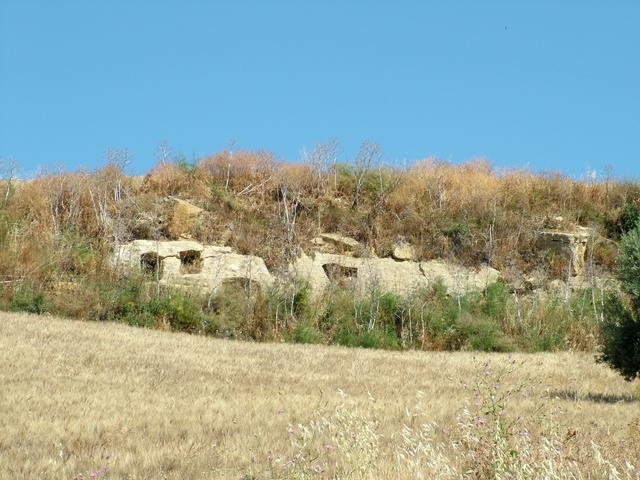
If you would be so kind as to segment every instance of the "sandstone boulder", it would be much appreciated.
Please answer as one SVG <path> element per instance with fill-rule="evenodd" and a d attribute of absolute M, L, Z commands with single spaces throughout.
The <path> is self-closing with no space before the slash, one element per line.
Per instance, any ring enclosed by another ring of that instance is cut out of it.
<path fill-rule="evenodd" d="M 352 251 L 361 245 L 357 240 L 350 237 L 344 236 L 340 234 L 336 233 L 321 233 L 319 236 L 320 239 L 326 243 L 329 243 L 339 248 Z"/>
<path fill-rule="evenodd" d="M 415 261 L 417 257 L 415 249 L 411 244 L 405 242 L 401 242 L 394 245 L 392 253 L 392 258 L 399 261 Z"/>
<path fill-rule="evenodd" d="M 168 197 L 173 203 L 172 210 L 167 228 L 167 232 L 171 238 L 178 239 L 189 239 L 189 231 L 200 215 L 204 210 L 189 202 L 172 196 Z"/>

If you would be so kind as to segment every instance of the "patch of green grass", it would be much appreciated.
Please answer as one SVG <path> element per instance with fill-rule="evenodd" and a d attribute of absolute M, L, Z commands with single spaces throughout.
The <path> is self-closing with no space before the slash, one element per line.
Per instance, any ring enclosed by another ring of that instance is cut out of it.
<path fill-rule="evenodd" d="M 13 294 L 8 306 L 11 311 L 20 311 L 37 314 L 47 313 L 51 311 L 51 302 L 44 291 L 27 282 L 21 284 L 13 290 Z"/>

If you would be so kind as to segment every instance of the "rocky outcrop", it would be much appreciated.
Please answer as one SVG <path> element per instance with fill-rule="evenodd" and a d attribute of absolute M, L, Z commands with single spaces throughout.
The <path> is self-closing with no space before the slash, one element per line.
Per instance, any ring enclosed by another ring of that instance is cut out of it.
<path fill-rule="evenodd" d="M 324 253 L 330 253 L 351 255 L 357 251 L 362 245 L 355 239 L 335 233 L 321 233 L 320 235 L 311 240 L 311 242 L 314 248 Z"/>
<path fill-rule="evenodd" d="M 291 271 L 294 276 L 308 281 L 315 294 L 320 294 L 333 284 L 352 287 L 356 293 L 361 294 L 374 290 L 381 292 L 392 292 L 406 297 L 418 289 L 431 287 L 438 281 L 442 282 L 448 293 L 456 295 L 485 289 L 488 284 L 500 279 L 500 272 L 489 267 L 483 267 L 477 271 L 450 264 L 440 260 L 419 263 L 410 261 L 399 262 L 389 258 L 355 258 L 341 255 L 316 253 L 309 256 L 304 254 L 291 265 Z"/>
<path fill-rule="evenodd" d="M 490 284 L 501 278 L 500 272 L 488 266 L 482 266 L 479 270 L 474 270 L 442 261 L 443 260 L 433 260 L 420 263 L 420 269 L 430 285 L 439 280 L 444 284 L 450 294 L 460 295 L 474 291 L 482 291 Z"/>
<path fill-rule="evenodd" d="M 556 254 L 562 255 L 570 263 L 572 276 L 583 276 L 585 272 L 585 257 L 587 246 L 589 239 L 592 235 L 592 230 L 585 227 L 576 227 L 569 231 L 564 231 L 556 229 L 547 229 L 537 232 L 537 248 L 543 251 L 551 251 Z"/>
<path fill-rule="evenodd" d="M 400 263 L 388 258 L 357 258 L 341 255 L 316 252 L 308 256 L 304 254 L 295 261 L 290 267 L 290 272 L 294 276 L 307 281 L 315 294 L 320 294 L 334 284 L 353 288 L 356 293 L 361 294 L 374 290 L 382 292 L 392 292 L 402 295 L 407 295 L 418 288 L 428 286 L 417 262 L 406 262 Z"/>
<path fill-rule="evenodd" d="M 394 245 L 392 253 L 392 258 L 399 261 L 414 261 L 417 259 L 417 255 L 415 249 L 411 244 L 404 242 L 400 242 Z"/>
<path fill-rule="evenodd" d="M 187 201 L 171 196 L 167 199 L 172 202 L 172 209 L 170 219 L 166 229 L 169 236 L 176 239 L 189 239 L 190 237 L 188 232 L 197 220 L 204 210 L 201 208 Z"/>
<path fill-rule="evenodd" d="M 226 284 L 239 284 L 254 285 L 264 288 L 269 286 L 274 281 L 263 260 L 258 257 L 233 253 L 230 247 L 206 246 L 194 241 L 165 241 L 138 240 L 117 247 L 113 257 L 113 262 L 116 267 L 128 270 L 140 270 L 158 278 L 161 284 L 182 287 L 194 287 L 206 292 L 214 291 Z"/>
<path fill-rule="evenodd" d="M 348 255 L 318 252 L 313 252 L 309 255 L 303 254 L 289 266 L 289 275 L 308 281 L 314 295 L 317 299 L 334 284 L 351 289 L 359 296 L 372 291 L 395 293 L 405 297 L 420 289 L 429 288 L 440 280 L 450 294 L 458 295 L 473 291 L 480 291 L 500 277 L 499 272 L 486 266 L 476 271 L 437 260 L 425 262 L 399 261 L 392 258 L 358 258 Z M 263 260 L 258 257 L 234 253 L 229 247 L 206 246 L 194 241 L 165 241 L 137 240 L 128 244 L 119 246 L 114 253 L 113 260 L 115 266 L 127 270 L 141 270 L 152 278 L 158 278 L 161 284 L 179 287 L 193 287 L 205 292 L 211 292 L 228 283 L 253 284 L 264 289 L 272 284 L 274 279 L 267 269 Z"/>

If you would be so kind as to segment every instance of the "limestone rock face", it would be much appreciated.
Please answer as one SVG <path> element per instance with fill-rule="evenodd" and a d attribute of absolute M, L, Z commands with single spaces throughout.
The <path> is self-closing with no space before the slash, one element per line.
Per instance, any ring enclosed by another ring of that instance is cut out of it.
<path fill-rule="evenodd" d="M 591 229 L 584 227 L 575 227 L 575 229 L 568 231 L 552 230 L 548 229 L 537 232 L 537 247 L 541 250 L 549 250 L 561 255 L 565 256 L 571 265 L 571 272 L 573 276 L 583 276 L 585 272 L 585 257 L 588 241 L 592 234 Z"/>
<path fill-rule="evenodd" d="M 500 277 L 499 272 L 487 266 L 476 271 L 437 260 L 427 262 L 397 261 L 392 258 L 357 258 L 347 254 L 313 252 L 309 255 L 304 253 L 289 266 L 289 275 L 305 280 L 310 284 L 314 297 L 319 298 L 335 284 L 352 290 L 355 295 L 365 295 L 372 291 L 382 293 L 391 292 L 401 296 L 407 296 L 419 289 L 428 288 L 440 279 L 447 288 L 448 293 L 456 295 L 483 289 Z M 231 248 L 202 244 L 192 241 L 167 241 L 137 240 L 130 243 L 118 246 L 113 254 L 113 263 L 116 268 L 146 272 L 150 280 L 158 278 L 162 285 L 200 289 L 204 293 L 213 292 L 228 283 L 257 286 L 263 288 L 269 287 L 275 280 L 260 257 L 234 253 Z"/>
<path fill-rule="evenodd" d="M 353 288 L 356 293 L 361 295 L 372 290 L 383 292 L 392 292 L 402 295 L 408 295 L 416 288 L 426 286 L 425 278 L 421 273 L 417 263 L 398 263 L 392 259 L 370 258 L 356 258 L 348 256 L 315 252 L 312 257 L 303 254 L 291 266 L 290 270 L 293 275 L 310 283 L 313 293 L 319 295 L 333 284 Z"/>
<path fill-rule="evenodd" d="M 405 242 L 401 242 L 393 246 L 392 256 L 395 260 L 402 261 L 415 261 L 417 257 L 415 249 L 412 245 Z"/>
<path fill-rule="evenodd" d="M 461 266 L 455 265 L 439 260 L 432 260 L 425 262 L 420 262 L 420 269 L 430 286 L 439 279 L 443 282 L 449 294 L 460 295 L 474 291 L 482 291 L 490 284 L 501 278 L 500 272 L 488 266 L 484 266 L 477 270 L 472 270 Z"/>
<path fill-rule="evenodd" d="M 410 261 L 399 262 L 389 258 L 354 258 L 348 256 L 315 252 L 312 256 L 302 255 L 291 266 L 290 270 L 293 275 L 308 282 L 316 296 L 320 295 L 334 284 L 353 288 L 355 293 L 361 295 L 373 290 L 380 292 L 391 292 L 403 296 L 409 295 L 418 289 L 430 287 L 440 278 L 450 294 L 463 294 L 473 291 L 483 290 L 486 286 L 500 278 L 500 273 L 491 267 L 484 267 L 476 271 L 437 260 L 419 263 Z"/>
<path fill-rule="evenodd" d="M 264 288 L 272 284 L 273 279 L 262 259 L 254 256 L 236 254 L 228 247 L 205 245 L 192 241 L 167 241 L 137 240 L 117 248 L 113 257 L 114 266 L 130 270 L 140 270 L 160 276 L 160 284 L 181 287 L 193 287 L 205 292 L 211 292 L 228 283 L 254 284 Z"/>

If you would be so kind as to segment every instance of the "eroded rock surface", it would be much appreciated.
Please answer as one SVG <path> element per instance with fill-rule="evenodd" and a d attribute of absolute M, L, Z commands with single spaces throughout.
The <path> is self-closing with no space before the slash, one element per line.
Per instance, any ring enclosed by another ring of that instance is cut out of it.
<path fill-rule="evenodd" d="M 474 270 L 437 260 L 427 262 L 397 261 L 392 258 L 358 258 L 348 255 L 319 252 L 313 252 L 309 255 L 303 254 L 289 266 L 289 275 L 305 280 L 310 284 L 314 296 L 318 298 L 334 284 L 353 289 L 356 294 L 363 295 L 371 291 L 395 293 L 402 296 L 408 296 L 418 289 L 427 288 L 441 280 L 448 292 L 455 295 L 482 290 L 489 284 L 501 277 L 498 271 L 488 267 Z M 194 287 L 206 292 L 214 291 L 229 282 L 249 282 L 265 289 L 276 280 L 267 269 L 263 260 L 258 257 L 234 253 L 229 247 L 206 246 L 194 241 L 165 241 L 137 240 L 117 247 L 113 259 L 114 265 L 128 270 L 139 269 L 154 277 L 159 278 L 161 284 L 182 287 Z"/>
<path fill-rule="evenodd" d="M 180 240 L 189 238 L 188 232 L 197 220 L 204 210 L 201 208 L 185 200 L 180 199 L 176 197 L 170 196 L 168 198 L 173 204 L 171 218 L 167 227 L 167 231 L 172 238 L 180 239 Z"/>
<path fill-rule="evenodd" d="M 500 278 L 500 273 L 493 268 L 483 267 L 477 271 L 460 266 L 453 265 L 440 260 L 419 263 L 411 261 L 398 262 L 390 258 L 355 258 L 341 255 L 317 253 L 308 256 L 303 254 L 291 267 L 293 275 L 309 282 L 315 294 L 320 294 L 333 284 L 331 283 L 353 287 L 358 294 L 365 294 L 373 289 L 379 292 L 391 292 L 404 296 L 411 295 L 415 290 L 432 286 L 437 281 L 441 281 L 447 289 L 447 292 L 454 295 L 483 290 L 489 284 Z"/>
<path fill-rule="evenodd" d="M 404 262 L 400 263 L 388 258 L 357 258 L 341 255 L 316 252 L 309 256 L 304 254 L 300 257 L 290 266 L 290 270 L 293 275 L 309 282 L 314 294 L 320 294 L 333 284 L 351 287 L 359 294 L 363 294 L 373 289 L 380 292 L 392 292 L 402 295 L 408 295 L 417 288 L 427 286 L 427 282 L 416 262 Z"/>
<path fill-rule="evenodd" d="M 392 253 L 392 257 L 396 260 L 401 261 L 414 261 L 417 259 L 417 255 L 415 249 L 411 244 L 404 242 L 400 242 L 394 245 Z"/>
<path fill-rule="evenodd" d="M 353 254 L 361 245 L 357 240 L 337 233 L 322 233 L 318 236 L 311 240 L 311 242 L 315 249 L 319 250 L 324 253 L 345 254 Z"/>
<path fill-rule="evenodd" d="M 266 288 L 274 281 L 263 260 L 259 257 L 233 253 L 230 247 L 206 246 L 194 241 L 167 241 L 137 240 L 118 247 L 114 254 L 113 261 L 115 266 L 127 269 L 140 269 L 150 274 L 158 274 L 161 284 L 182 287 L 195 287 L 207 292 L 214 291 L 227 283 L 248 282 Z"/>
<path fill-rule="evenodd" d="M 420 262 L 420 269 L 430 285 L 439 280 L 447 287 L 447 292 L 451 294 L 460 295 L 474 291 L 482 291 L 490 284 L 501 278 L 501 273 L 497 270 L 487 266 L 482 266 L 479 270 L 474 270 L 461 266 L 448 263 L 441 260 L 432 260 L 425 262 Z"/>
<path fill-rule="evenodd" d="M 541 250 L 546 251 L 550 251 L 563 256 L 570 262 L 572 276 L 583 276 L 585 273 L 585 256 L 589 239 L 592 234 L 591 229 L 584 227 L 576 227 L 569 231 L 564 231 L 553 229 L 548 229 L 537 232 L 537 247 Z"/>

